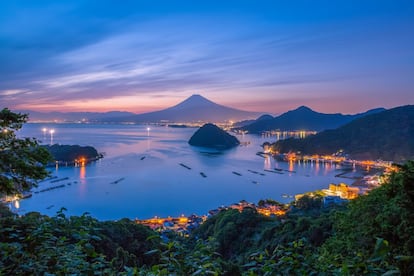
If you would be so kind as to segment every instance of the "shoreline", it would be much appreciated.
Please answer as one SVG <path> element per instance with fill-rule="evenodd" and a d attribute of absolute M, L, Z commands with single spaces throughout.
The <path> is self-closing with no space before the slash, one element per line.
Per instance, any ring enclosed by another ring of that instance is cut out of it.
<path fill-rule="evenodd" d="M 69 177 L 64 177 L 58 178 L 57 176 L 53 176 L 41 182 L 45 182 L 48 181 L 50 185 L 54 183 L 58 184 L 48 187 L 44 186 L 36 190 L 32 190 L 33 194 L 43 193 L 44 192 L 62 188 L 76 184 L 80 182 L 76 181 L 72 181 L 75 179 L 69 179 Z M 294 198 L 297 193 L 289 194 L 291 193 L 281 192 L 280 197 L 284 198 L 281 200 L 274 196 L 272 197 L 283 204 L 291 204 L 294 200 Z M 283 174 L 284 171 L 289 172 L 293 172 L 293 171 L 275 168 L 274 170 L 269 170 L 263 169 L 263 172 L 273 172 L 269 175 L 275 175 L 275 176 Z M 122 185 L 124 180 L 125 180 L 126 176 L 119 176 L 113 181 L 107 182 L 110 184 L 117 184 Z M 228 174 L 232 174 L 236 177 L 240 177 L 249 178 L 249 174 L 243 174 L 239 172 L 229 170 Z M 245 170 L 253 175 L 258 175 L 265 176 L 265 174 L 251 169 Z M 342 168 L 341 175 L 351 172 L 353 172 L 346 168 Z M 136 217 L 135 215 L 129 216 L 128 215 L 124 216 L 130 219 L 134 219 Z M 122 218 L 106 219 L 97 219 L 102 221 L 109 220 L 116 220 Z M 323 187 L 328 187 L 331 181 L 326 181 Z M 261 183 L 257 181 L 253 182 L 256 186 Z M 305 193 L 315 191 L 310 189 L 308 189 Z M 355 182 L 348 186 L 356 186 Z M 68 183 L 61 184 L 62 181 L 67 181 Z M 154 216 L 144 216 L 149 219 Z M 192 171 L 187 169 L 188 173 L 192 173 Z M 179 163 L 180 167 L 186 168 L 180 164 Z M 352 179 L 350 176 L 345 179 Z M 58 205 L 51 203 L 51 205 L 56 206 Z M 195 172 L 199 175 L 200 175 L 200 172 Z M 287 202 L 286 199 L 292 199 Z M 44 213 L 44 211 L 39 211 L 40 213 Z M 168 213 L 165 217 L 169 217 Z M 21 210 L 25 213 L 27 211 Z M 362 185 L 356 185 L 359 187 Z M 195 213 L 193 212 L 187 212 L 190 213 Z M 50 210 L 50 208 L 46 210 Z"/>

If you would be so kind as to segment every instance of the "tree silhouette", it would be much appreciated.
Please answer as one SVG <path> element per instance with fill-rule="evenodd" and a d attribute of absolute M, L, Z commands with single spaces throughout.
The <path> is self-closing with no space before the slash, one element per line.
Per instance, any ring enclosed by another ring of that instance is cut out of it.
<path fill-rule="evenodd" d="M 19 194 L 30 189 L 31 187 L 36 186 L 38 181 L 46 177 L 48 173 L 45 166 L 51 158 L 50 154 L 46 149 L 39 146 L 38 141 L 34 138 L 17 138 L 15 132 L 22 128 L 23 124 L 27 121 L 28 115 L 13 112 L 6 108 L 0 111 L 0 195 L 8 195 Z"/>

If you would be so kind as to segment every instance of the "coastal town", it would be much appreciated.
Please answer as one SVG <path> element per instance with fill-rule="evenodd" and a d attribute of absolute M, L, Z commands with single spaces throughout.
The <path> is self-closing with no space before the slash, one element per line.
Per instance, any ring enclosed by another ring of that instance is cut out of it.
<path fill-rule="evenodd" d="M 210 217 L 215 215 L 224 210 L 234 209 L 240 212 L 247 208 L 254 209 L 260 214 L 270 217 L 281 217 L 285 215 L 289 208 L 289 204 L 279 204 L 274 202 L 266 201 L 261 202 L 258 204 L 250 203 L 244 200 L 243 200 L 238 203 L 234 203 L 228 206 L 222 206 L 216 209 L 210 210 L 207 215 L 200 215 L 193 214 L 189 216 L 182 215 L 178 217 L 168 217 L 164 218 L 156 216 L 149 219 L 135 219 L 135 222 L 149 227 L 154 230 L 161 232 L 168 231 L 173 231 L 187 236 L 191 231 L 191 230 L 196 228 L 204 222 Z M 297 194 L 293 197 L 296 202 L 305 196 L 312 197 L 318 196 L 322 197 L 322 207 L 328 207 L 335 205 L 343 204 L 350 200 L 357 198 L 358 196 L 366 193 L 373 188 L 378 187 L 382 183 L 385 176 L 373 175 L 366 175 L 361 180 L 369 186 L 365 186 L 365 188 L 349 186 L 344 183 L 339 183 L 338 185 L 331 183 L 328 188 L 303 194 Z"/>
<path fill-rule="evenodd" d="M 323 163 L 331 163 L 351 165 L 354 171 L 356 167 L 362 168 L 367 172 L 365 176 L 349 177 L 346 175 L 350 171 L 345 171 L 335 176 L 354 180 L 353 185 L 348 185 L 342 182 L 338 184 L 330 183 L 326 189 L 291 196 L 285 195 L 294 199 L 295 203 L 305 196 L 312 197 L 318 196 L 322 198 L 322 207 L 330 207 L 334 205 L 340 205 L 367 193 L 371 190 L 385 183 L 390 173 L 398 170 L 396 166 L 391 163 L 380 160 L 376 161 L 368 160 L 361 161 L 353 160 L 349 160 L 344 157 L 332 155 L 317 155 L 296 157 L 296 155 L 287 154 L 282 158 L 289 163 L 299 162 L 310 162 L 318 164 Z M 289 204 L 281 204 L 270 201 L 263 201 L 258 204 L 250 203 L 242 199 L 239 203 L 235 203 L 228 206 L 222 206 L 216 209 L 209 211 L 207 215 L 199 216 L 195 214 L 188 216 L 182 215 L 178 217 L 171 217 L 163 218 L 155 216 L 154 218 L 146 219 L 136 219 L 135 222 L 149 227 L 154 230 L 161 232 L 168 231 L 173 231 L 186 236 L 210 217 L 215 215 L 224 210 L 234 209 L 241 212 L 246 208 L 254 209 L 260 214 L 271 217 L 283 217 L 289 209 Z M 269 154 L 269 152 L 257 154 Z M 369 173 L 373 168 L 376 169 Z"/>
<path fill-rule="evenodd" d="M 173 231 L 184 235 L 188 235 L 192 229 L 196 228 L 204 222 L 210 217 L 215 215 L 224 210 L 234 209 L 240 212 L 247 208 L 253 209 L 264 216 L 275 217 L 283 216 L 287 212 L 287 207 L 282 204 L 277 204 L 273 202 L 264 201 L 258 205 L 243 200 L 238 203 L 235 203 L 228 206 L 222 206 L 216 209 L 209 211 L 207 215 L 200 216 L 193 214 L 187 217 L 183 215 L 177 217 L 173 217 L 161 218 L 156 216 L 153 218 L 140 220 L 135 218 L 135 222 L 149 227 L 154 230 L 161 232 L 166 231 Z"/>
<path fill-rule="evenodd" d="M 156 216 L 148 219 L 135 219 L 135 223 L 145 225 L 152 229 L 160 232 L 169 231 L 173 231 L 186 236 L 191 232 L 191 230 L 196 228 L 204 222 L 210 217 L 215 215 L 224 210 L 234 209 L 240 212 L 247 208 L 254 209 L 260 214 L 270 217 L 281 217 L 285 215 L 289 208 L 289 204 L 276 204 L 273 202 L 266 201 L 261 204 L 250 203 L 242 199 L 239 203 L 235 203 L 228 206 L 222 206 L 216 209 L 210 210 L 207 215 L 200 215 L 193 214 L 189 216 L 182 215 L 178 217 L 168 217 L 164 218 Z M 362 178 L 362 181 L 369 185 L 364 187 L 354 187 L 347 185 L 344 183 L 339 183 L 338 185 L 331 183 L 328 188 L 303 194 L 296 194 L 293 199 L 296 201 L 300 200 L 303 196 L 313 197 L 318 196 L 322 196 L 322 207 L 328 207 L 335 205 L 343 204 L 350 200 L 357 198 L 358 196 L 366 193 L 373 188 L 378 187 L 383 181 L 379 175 L 369 175 Z"/>

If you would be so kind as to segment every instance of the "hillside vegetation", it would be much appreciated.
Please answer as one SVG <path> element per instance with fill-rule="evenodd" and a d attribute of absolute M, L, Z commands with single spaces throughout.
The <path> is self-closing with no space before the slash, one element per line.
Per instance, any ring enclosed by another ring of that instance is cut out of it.
<path fill-rule="evenodd" d="M 304 139 L 289 139 L 278 141 L 272 145 L 273 150 L 279 152 L 284 153 L 292 151 L 297 152 L 299 151 L 304 154 L 331 154 L 336 152 L 340 149 L 344 150 L 351 158 L 358 159 L 370 159 L 374 160 L 378 159 L 395 161 L 399 162 L 414 159 L 414 105 L 399 107 L 357 119 L 337 129 L 324 131 Z"/>

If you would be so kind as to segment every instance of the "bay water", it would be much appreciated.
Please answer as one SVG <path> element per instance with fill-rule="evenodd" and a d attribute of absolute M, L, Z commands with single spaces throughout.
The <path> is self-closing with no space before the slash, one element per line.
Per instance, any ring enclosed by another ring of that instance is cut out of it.
<path fill-rule="evenodd" d="M 220 151 L 190 146 L 188 141 L 197 128 L 174 128 L 165 126 L 116 124 L 51 124 L 27 123 L 18 133 L 18 137 L 35 137 L 45 144 L 73 144 L 93 146 L 105 155 L 103 159 L 82 167 L 64 166 L 50 168 L 51 175 L 56 178 L 40 182 L 38 188 L 33 189 L 33 196 L 13 203 L 11 207 L 21 214 L 34 211 L 53 216 L 63 207 L 67 209 L 66 213 L 70 215 L 81 215 L 86 212 L 100 220 L 114 220 L 123 218 L 142 219 L 158 216 L 163 217 L 195 214 L 202 215 L 220 206 L 226 206 L 241 200 L 252 202 L 270 198 L 285 203 L 292 201 L 295 194 L 328 187 L 329 183 L 338 183 L 339 179 L 334 177 L 342 170 L 341 165 L 278 162 L 271 157 L 256 155 L 262 150 L 261 146 L 265 141 L 272 142 L 272 138 L 246 134 L 235 136 L 241 141 L 241 145 L 230 150 Z M 61 185 L 64 187 L 39 192 L 48 188 Z M 280 173 L 273 173 L 265 170 L 281 169 Z"/>

